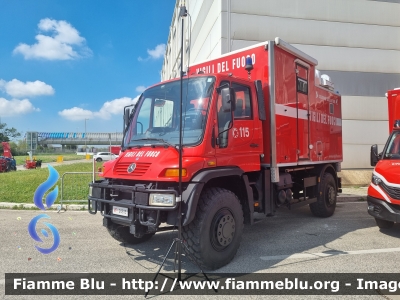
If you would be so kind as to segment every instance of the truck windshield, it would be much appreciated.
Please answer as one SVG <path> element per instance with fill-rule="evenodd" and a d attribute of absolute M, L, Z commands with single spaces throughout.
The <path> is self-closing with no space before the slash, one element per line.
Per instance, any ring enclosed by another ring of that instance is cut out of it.
<path fill-rule="evenodd" d="M 180 80 L 158 85 L 147 90 L 141 96 L 136 105 L 128 127 L 125 133 L 123 144 L 124 148 L 148 145 L 161 145 L 174 146 L 179 145 L 180 105 Z M 198 145 L 202 140 L 208 112 L 210 100 L 214 86 L 215 78 L 208 76 L 204 77 L 187 78 L 183 80 L 182 90 L 183 100 L 183 105 L 182 109 L 183 115 L 182 125 L 183 131 L 183 145 Z"/>
<path fill-rule="evenodd" d="M 394 131 L 390 137 L 389 137 L 385 150 L 385 154 L 384 152 L 383 158 L 398 159 L 400 159 L 400 131 Z"/>

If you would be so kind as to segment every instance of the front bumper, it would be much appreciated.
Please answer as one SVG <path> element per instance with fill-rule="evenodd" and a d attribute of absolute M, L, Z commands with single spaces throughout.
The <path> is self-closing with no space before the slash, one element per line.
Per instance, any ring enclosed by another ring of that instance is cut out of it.
<path fill-rule="evenodd" d="M 163 213 L 170 216 L 170 222 L 175 222 L 175 217 L 179 203 L 178 192 L 173 189 L 148 189 L 143 185 L 137 185 L 133 186 L 110 184 L 107 182 L 98 181 L 90 184 L 91 194 L 88 198 L 88 209 L 91 214 L 95 214 L 99 211 L 104 217 L 122 225 L 132 226 L 132 225 L 149 227 L 153 232 L 160 225 Z M 149 195 L 153 193 L 164 194 L 174 194 L 176 200 L 173 206 L 153 206 L 149 205 Z M 113 213 L 113 206 L 127 208 L 128 216 L 123 216 Z"/>
<path fill-rule="evenodd" d="M 368 213 L 375 218 L 377 218 L 381 219 L 398 223 L 400 223 L 400 206 L 398 205 L 391 204 L 385 201 L 369 196 L 367 196 L 368 208 Z"/>

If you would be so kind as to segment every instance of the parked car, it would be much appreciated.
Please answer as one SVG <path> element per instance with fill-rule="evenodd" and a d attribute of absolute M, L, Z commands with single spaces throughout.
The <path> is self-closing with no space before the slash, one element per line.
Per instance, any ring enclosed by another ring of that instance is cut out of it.
<path fill-rule="evenodd" d="M 98 162 L 112 160 L 117 158 L 119 156 L 109 152 L 98 152 L 97 154 L 92 157 Z"/>

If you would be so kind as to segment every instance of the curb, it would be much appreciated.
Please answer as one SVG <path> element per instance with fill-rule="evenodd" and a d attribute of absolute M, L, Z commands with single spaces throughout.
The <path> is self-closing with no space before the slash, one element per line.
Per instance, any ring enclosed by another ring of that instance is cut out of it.
<path fill-rule="evenodd" d="M 337 197 L 337 202 L 365 202 L 367 201 L 367 197 L 366 195 L 362 195 L 346 194 L 339 194 Z"/>
<path fill-rule="evenodd" d="M 0 202 L 0 209 L 7 209 L 24 210 L 28 210 L 32 209 L 40 210 L 34 204 L 28 203 L 20 203 L 4 202 Z M 337 195 L 337 202 L 367 202 L 367 195 L 341 194 Z M 74 211 L 87 210 L 89 205 L 79 204 L 61 205 L 59 204 L 47 210 L 61 211 L 59 210 L 68 211 L 66 210 Z"/>
<path fill-rule="evenodd" d="M 5 209 L 26 210 L 41 210 L 36 207 L 36 205 L 28 203 L 20 203 L 4 202 L 0 202 L 0 209 Z M 88 209 L 88 205 L 71 204 L 72 205 L 62 205 L 58 204 L 46 210 L 59 211 L 65 211 L 69 210 L 74 211 L 86 210 Z"/>

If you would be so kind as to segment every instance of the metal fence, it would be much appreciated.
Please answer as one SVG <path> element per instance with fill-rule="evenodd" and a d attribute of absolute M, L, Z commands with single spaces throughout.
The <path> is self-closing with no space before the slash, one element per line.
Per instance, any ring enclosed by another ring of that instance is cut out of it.
<path fill-rule="evenodd" d="M 95 172 L 96 168 L 96 161 L 93 160 L 93 172 L 65 172 L 61 177 L 60 205 L 63 209 L 63 203 L 80 202 L 87 202 L 89 189 L 89 183 L 93 182 L 101 177 L 98 176 L 99 172 Z"/>
<path fill-rule="evenodd" d="M 61 180 L 61 187 L 60 204 L 62 208 L 63 203 L 74 202 L 87 202 L 88 193 L 89 189 L 89 185 L 93 180 L 93 172 L 67 172 L 62 175 Z"/>

